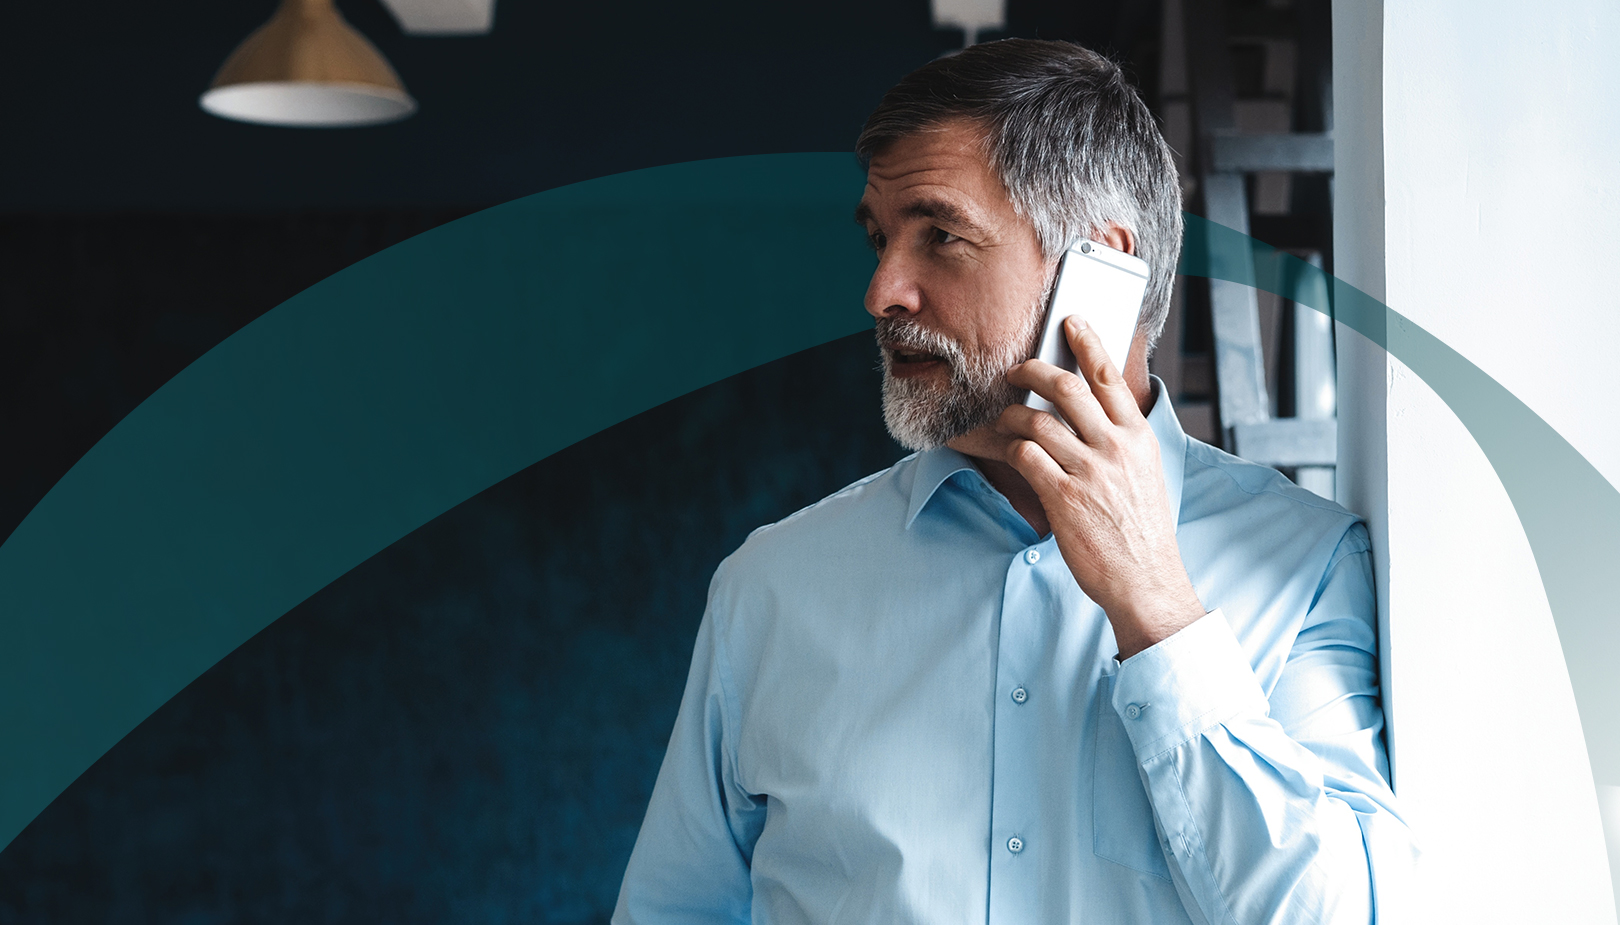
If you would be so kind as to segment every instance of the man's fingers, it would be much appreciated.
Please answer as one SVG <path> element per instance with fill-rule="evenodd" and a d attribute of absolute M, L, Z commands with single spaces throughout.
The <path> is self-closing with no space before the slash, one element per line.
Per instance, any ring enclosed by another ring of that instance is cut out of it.
<path fill-rule="evenodd" d="M 1005 409 L 997 423 L 997 429 L 1010 436 L 1036 442 L 1062 469 L 1074 473 L 1082 463 L 1084 455 L 1088 450 L 1075 433 L 1053 415 L 1021 404 L 1014 404 Z"/>
<path fill-rule="evenodd" d="M 1094 329 L 1082 322 L 1077 315 L 1065 320 L 1065 334 L 1077 361 L 1077 368 L 1090 386 L 1094 399 L 1114 424 L 1122 425 L 1137 422 L 1144 418 L 1119 369 L 1114 366 Z"/>
<path fill-rule="evenodd" d="M 1008 371 L 1007 379 L 1010 384 L 1029 389 L 1049 401 L 1057 408 L 1083 441 L 1092 445 L 1099 445 L 1108 439 L 1112 422 L 1095 397 L 1086 382 L 1078 376 L 1035 358 Z"/>
<path fill-rule="evenodd" d="M 1005 453 L 1005 461 L 1021 474 L 1034 490 L 1045 506 L 1053 496 L 1051 492 L 1068 478 L 1068 473 L 1052 457 L 1042 445 L 1033 440 L 1015 437 L 1007 446 Z"/>

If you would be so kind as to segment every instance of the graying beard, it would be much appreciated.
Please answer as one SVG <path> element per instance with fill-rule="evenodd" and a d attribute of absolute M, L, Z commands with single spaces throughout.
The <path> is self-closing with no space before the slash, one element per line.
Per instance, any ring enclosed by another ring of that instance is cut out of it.
<path fill-rule="evenodd" d="M 1007 344 L 985 356 L 967 357 L 959 344 L 908 323 L 884 319 L 878 322 L 879 342 L 886 331 L 904 342 L 944 357 L 950 363 L 951 380 L 942 391 L 921 382 L 893 377 L 890 360 L 884 359 L 883 403 L 885 424 L 892 438 L 908 449 L 919 451 L 937 448 L 964 434 L 994 422 L 1007 407 L 1023 398 L 1024 391 L 1006 382 L 1006 370 L 1035 354 L 1051 282 L 1029 314 L 1024 330 L 1013 338 L 1011 350 Z"/>
<path fill-rule="evenodd" d="M 895 378 L 885 370 L 884 387 L 884 419 L 891 436 L 904 447 L 913 450 L 925 450 L 945 445 L 953 439 L 994 421 L 1006 407 L 1018 400 L 1020 391 L 1002 379 L 985 389 L 972 388 L 956 374 L 944 392 L 935 391 L 925 384 Z"/>

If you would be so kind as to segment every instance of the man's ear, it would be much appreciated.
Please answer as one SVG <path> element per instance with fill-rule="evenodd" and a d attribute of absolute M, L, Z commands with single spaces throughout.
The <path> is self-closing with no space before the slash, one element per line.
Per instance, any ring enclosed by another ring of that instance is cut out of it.
<path fill-rule="evenodd" d="M 1131 230 L 1115 222 L 1109 222 L 1105 227 L 1101 242 L 1115 249 L 1136 256 L 1135 236 Z"/>

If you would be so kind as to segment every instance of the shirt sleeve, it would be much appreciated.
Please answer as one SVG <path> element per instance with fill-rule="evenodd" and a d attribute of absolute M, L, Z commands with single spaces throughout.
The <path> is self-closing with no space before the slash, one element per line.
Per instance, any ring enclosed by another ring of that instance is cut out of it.
<path fill-rule="evenodd" d="M 1356 524 L 1341 541 L 1269 699 L 1224 615 L 1218 610 L 1119 665 L 1112 701 L 1132 743 L 1176 888 L 1193 920 L 1205 923 L 1366 923 L 1394 918 L 1417 851 L 1389 788 L 1377 678 L 1376 629 L 1370 558 L 1363 526 Z"/>
<path fill-rule="evenodd" d="M 687 684 L 666 754 L 623 880 L 612 922 L 616 925 L 674 925 L 749 922 L 752 893 L 750 866 L 753 847 L 764 821 L 765 802 L 746 793 L 737 784 L 734 716 L 736 705 L 719 634 L 715 625 L 715 598 L 711 588 L 710 604 L 700 625 Z"/>

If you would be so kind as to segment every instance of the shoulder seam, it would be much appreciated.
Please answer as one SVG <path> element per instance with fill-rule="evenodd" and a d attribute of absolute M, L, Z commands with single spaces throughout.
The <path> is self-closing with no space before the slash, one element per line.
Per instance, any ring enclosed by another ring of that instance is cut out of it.
<path fill-rule="evenodd" d="M 1299 497 L 1281 490 L 1279 486 L 1271 482 L 1257 489 L 1251 489 L 1242 484 L 1218 459 L 1205 457 L 1204 449 L 1229 455 L 1201 442 L 1189 439 L 1187 456 L 1198 455 L 1204 467 L 1215 470 L 1231 481 L 1234 487 L 1248 495 L 1272 494 L 1284 497 L 1325 513 L 1341 515 L 1356 520 L 1363 519 L 1335 503 L 1319 497 L 1302 487 L 1299 492 L 1309 497 Z M 1236 457 L 1231 457 L 1247 465 L 1271 468 Z M 1292 485 L 1281 473 L 1276 473 L 1277 477 Z"/>
<path fill-rule="evenodd" d="M 750 539 L 763 532 L 788 523 L 825 504 L 840 498 L 860 488 L 893 472 L 902 465 L 914 459 L 919 454 L 913 453 L 883 469 L 863 477 L 828 495 L 787 515 L 776 521 L 762 525 L 751 531 L 746 539 Z"/>

